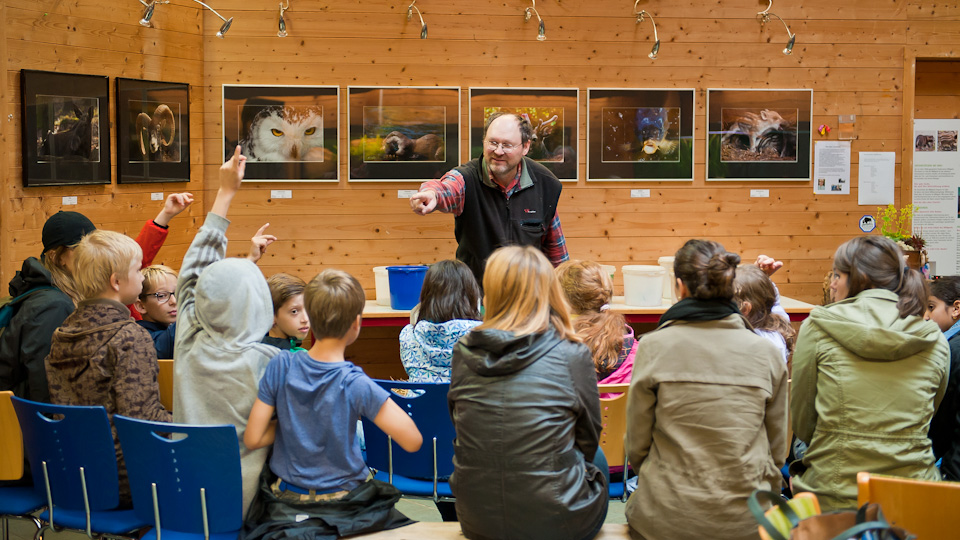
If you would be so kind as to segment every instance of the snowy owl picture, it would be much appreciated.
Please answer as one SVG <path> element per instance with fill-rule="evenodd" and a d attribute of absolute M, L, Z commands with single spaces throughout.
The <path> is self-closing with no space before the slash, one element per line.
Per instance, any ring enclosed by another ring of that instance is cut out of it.
<path fill-rule="evenodd" d="M 252 120 L 244 137 L 240 140 L 241 152 L 251 162 L 274 162 L 323 161 L 324 152 L 323 143 L 323 112 L 321 107 L 298 107 L 273 105 L 260 108 Z"/>

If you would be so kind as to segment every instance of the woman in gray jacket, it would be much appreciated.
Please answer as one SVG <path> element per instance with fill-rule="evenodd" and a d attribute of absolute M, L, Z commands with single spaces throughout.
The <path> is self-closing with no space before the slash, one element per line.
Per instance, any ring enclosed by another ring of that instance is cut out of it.
<path fill-rule="evenodd" d="M 459 341 L 454 350 L 448 402 L 456 431 L 454 473 L 450 481 L 456 500 L 456 509 L 464 535 L 471 539 L 525 539 L 576 540 L 593 538 L 602 526 L 608 503 L 608 467 L 598 446 L 601 423 L 598 393 L 591 354 L 572 330 L 568 307 L 551 264 L 537 248 L 514 246 L 498 249 L 488 260 L 484 277 L 485 322 Z"/>

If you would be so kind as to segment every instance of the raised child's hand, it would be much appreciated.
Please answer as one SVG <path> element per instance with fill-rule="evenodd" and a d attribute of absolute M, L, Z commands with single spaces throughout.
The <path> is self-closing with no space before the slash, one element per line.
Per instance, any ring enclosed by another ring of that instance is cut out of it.
<path fill-rule="evenodd" d="M 264 230 L 271 224 L 267 223 L 262 226 L 252 238 L 250 251 L 247 257 L 252 262 L 257 263 L 265 252 L 268 246 L 278 239 L 274 235 L 264 234 Z"/>
<path fill-rule="evenodd" d="M 154 221 L 159 225 L 163 226 L 167 226 L 170 220 L 177 215 L 185 210 L 194 200 L 191 193 L 174 193 L 169 195 L 166 199 L 164 206 Z"/>
<path fill-rule="evenodd" d="M 755 263 L 763 272 L 769 276 L 773 275 L 778 270 L 783 266 L 783 261 L 778 261 L 768 256 L 761 254 L 758 257 Z"/>
<path fill-rule="evenodd" d="M 246 157 L 241 154 L 241 147 L 237 144 L 233 156 L 222 165 L 219 170 L 220 184 L 220 189 L 229 192 L 235 192 L 239 190 L 245 173 Z"/>

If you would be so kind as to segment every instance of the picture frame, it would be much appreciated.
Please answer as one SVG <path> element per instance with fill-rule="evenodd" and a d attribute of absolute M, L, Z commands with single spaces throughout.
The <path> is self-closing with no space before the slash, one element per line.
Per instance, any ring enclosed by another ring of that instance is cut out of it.
<path fill-rule="evenodd" d="M 695 89 L 661 89 L 589 88 L 587 96 L 588 108 L 587 137 L 587 181 L 693 181 L 694 167 Z"/>
<path fill-rule="evenodd" d="M 109 78 L 104 76 L 60 73 L 23 69 L 20 73 L 21 105 L 21 130 L 22 180 L 25 187 L 57 185 L 111 184 L 111 162 L 109 125 Z"/>
<path fill-rule="evenodd" d="M 339 113 L 340 95 L 338 86 L 290 85 L 226 85 L 222 87 L 223 155 L 225 159 L 232 156 L 237 145 L 241 145 L 241 152 L 247 159 L 244 182 L 339 182 Z"/>
<path fill-rule="evenodd" d="M 190 182 L 189 84 L 121 78 L 117 77 L 116 82 L 117 152 L 117 184 L 133 183 Z"/>
<path fill-rule="evenodd" d="M 527 155 L 551 171 L 559 180 L 576 182 L 578 178 L 579 134 L 579 88 L 515 88 L 471 87 L 469 91 L 469 117 L 470 133 L 469 138 L 470 160 L 483 156 L 484 125 L 488 116 L 495 112 L 509 112 L 527 116 L 534 128 L 535 138 Z"/>
<path fill-rule="evenodd" d="M 354 182 L 389 182 L 422 181 L 440 178 L 447 172 L 460 164 L 461 145 L 460 122 L 460 87 L 416 86 L 386 87 L 382 86 L 348 86 L 348 135 L 349 141 L 348 180 Z"/>
<path fill-rule="evenodd" d="M 735 181 L 739 180 L 784 181 L 810 181 L 812 176 L 812 137 L 813 89 L 707 89 L 707 127 L 706 180 Z"/>

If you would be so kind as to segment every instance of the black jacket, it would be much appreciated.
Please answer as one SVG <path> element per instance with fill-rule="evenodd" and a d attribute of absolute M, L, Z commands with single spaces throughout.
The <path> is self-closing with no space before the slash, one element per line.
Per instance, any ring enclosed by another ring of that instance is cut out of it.
<path fill-rule="evenodd" d="M 49 402 L 49 392 L 43 359 L 49 354 L 53 333 L 75 309 L 73 302 L 65 293 L 54 287 L 37 291 L 20 303 L 14 316 L 0 337 L 0 390 L 12 390 L 17 397 L 42 402 Z M 52 278 L 49 272 L 38 259 L 32 257 L 25 260 L 22 268 L 9 283 L 9 294 L 15 297 L 37 287 L 52 287 Z"/>
<path fill-rule="evenodd" d="M 562 339 L 552 330 L 542 334 L 518 336 L 511 332 L 495 330 L 474 330 L 455 345 L 448 402 L 456 431 L 454 473 L 449 482 L 456 498 L 456 509 L 465 537 L 473 539 L 580 539 L 595 530 L 605 515 L 608 496 L 604 474 L 590 462 L 598 449 L 601 421 L 599 398 L 591 355 L 586 346 Z"/>
<path fill-rule="evenodd" d="M 138 320 L 136 323 L 148 331 L 153 341 L 156 351 L 158 359 L 174 359 L 174 342 L 176 331 L 176 327 L 175 323 L 169 324 L 165 324 L 144 320 Z"/>
<path fill-rule="evenodd" d="M 956 334 L 949 339 L 950 355 L 950 369 L 947 389 L 937 411 L 931 422 L 929 433 L 931 439 L 935 456 L 942 459 L 941 470 L 947 480 L 960 481 L 960 334 Z"/>

